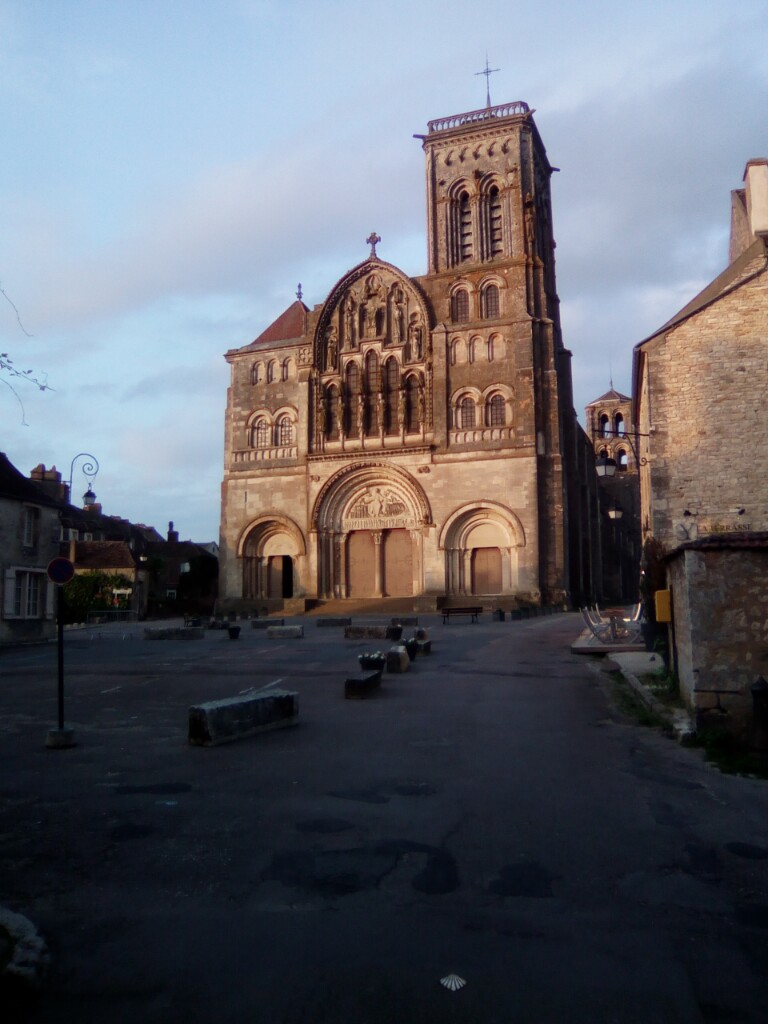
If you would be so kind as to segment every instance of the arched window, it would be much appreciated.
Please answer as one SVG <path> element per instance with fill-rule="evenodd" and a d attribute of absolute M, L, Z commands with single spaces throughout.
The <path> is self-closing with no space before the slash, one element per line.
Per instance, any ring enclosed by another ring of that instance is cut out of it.
<path fill-rule="evenodd" d="M 350 437 L 358 437 L 358 400 L 361 392 L 359 367 L 356 362 L 349 362 L 346 368 L 346 393 L 347 397 L 346 408 L 346 434 Z"/>
<path fill-rule="evenodd" d="M 499 394 L 495 394 L 488 400 L 486 408 L 486 423 L 488 427 L 503 426 L 505 423 L 505 404 L 504 397 Z"/>
<path fill-rule="evenodd" d="M 328 388 L 326 393 L 327 399 L 327 412 L 328 438 L 332 440 L 339 440 L 341 429 L 341 405 L 340 392 L 338 386 L 334 384 Z"/>
<path fill-rule="evenodd" d="M 599 424 L 600 424 L 599 429 L 601 436 L 605 437 L 609 437 L 611 433 L 610 426 L 610 421 L 607 414 L 603 413 L 600 417 Z"/>
<path fill-rule="evenodd" d="M 267 383 L 272 383 L 276 381 L 277 377 L 277 363 L 275 360 L 271 360 L 268 366 L 267 379 Z"/>
<path fill-rule="evenodd" d="M 484 319 L 498 319 L 499 315 L 499 288 L 492 284 L 487 286 L 482 293 L 482 315 Z"/>
<path fill-rule="evenodd" d="M 497 350 L 496 337 L 492 335 L 487 342 L 487 356 L 488 362 L 494 361 L 498 354 Z"/>
<path fill-rule="evenodd" d="M 282 369 L 282 381 L 288 381 L 290 376 L 291 366 L 291 359 L 285 359 L 282 364 L 281 371 Z"/>
<path fill-rule="evenodd" d="M 380 364 L 377 353 L 369 350 L 365 359 L 365 387 L 366 409 L 366 422 L 365 427 L 366 433 L 373 435 L 378 433 L 381 425 L 378 418 L 379 399 L 382 387 Z"/>
<path fill-rule="evenodd" d="M 260 417 L 252 427 L 251 438 L 252 447 L 259 448 L 264 448 L 269 447 L 270 441 L 270 434 L 269 425 L 266 418 Z"/>
<path fill-rule="evenodd" d="M 287 415 L 283 415 L 278 422 L 277 429 L 278 445 L 283 447 L 290 446 L 293 442 L 293 427 L 290 419 Z"/>
<path fill-rule="evenodd" d="M 400 396 L 400 380 L 399 369 L 396 359 L 390 358 L 385 365 L 385 432 L 389 435 L 397 434 L 399 430 L 398 417 L 398 411 Z"/>
<path fill-rule="evenodd" d="M 470 397 L 465 397 L 460 401 L 459 408 L 459 427 L 462 429 L 470 429 L 475 427 L 475 416 L 476 410 L 474 400 Z"/>
<path fill-rule="evenodd" d="M 405 413 L 406 417 L 406 432 L 413 433 L 418 432 L 421 428 L 419 412 L 419 378 L 414 374 L 407 376 L 405 393 L 406 407 Z"/>
<path fill-rule="evenodd" d="M 625 427 L 623 415 L 620 413 L 616 413 L 614 420 L 614 430 L 617 435 L 624 435 L 625 431 Z"/>
<path fill-rule="evenodd" d="M 257 361 L 251 368 L 251 384 L 257 384 L 261 382 L 263 378 L 263 365 Z"/>
<path fill-rule="evenodd" d="M 472 260 L 473 250 L 472 227 L 472 214 L 470 198 L 467 192 L 463 191 L 459 197 L 458 203 L 459 225 L 459 253 L 461 262 Z"/>
<path fill-rule="evenodd" d="M 490 242 L 490 257 L 494 258 L 503 254 L 503 231 L 501 197 L 498 187 L 494 186 L 489 190 L 488 201 L 488 215 Z"/>
<path fill-rule="evenodd" d="M 628 455 L 626 450 L 619 448 L 616 453 L 617 471 L 626 472 L 628 468 Z"/>
<path fill-rule="evenodd" d="M 452 307 L 452 318 L 454 322 L 467 322 L 469 319 L 469 292 L 465 289 L 459 289 L 453 293 L 451 301 Z"/>

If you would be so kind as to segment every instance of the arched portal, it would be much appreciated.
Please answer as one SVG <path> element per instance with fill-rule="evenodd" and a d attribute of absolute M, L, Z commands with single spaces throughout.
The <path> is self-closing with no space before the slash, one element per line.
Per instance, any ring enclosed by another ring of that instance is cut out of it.
<path fill-rule="evenodd" d="M 431 522 L 431 512 L 424 491 L 407 472 L 391 465 L 368 464 L 353 466 L 341 471 L 328 481 L 318 497 L 313 516 L 313 525 L 317 533 L 318 555 L 318 592 L 321 596 L 343 598 L 373 598 L 389 596 L 409 596 L 423 592 L 422 536 L 424 527 Z"/>
<path fill-rule="evenodd" d="M 239 554 L 241 558 L 243 575 L 243 598 L 250 599 L 292 598 L 301 590 L 301 568 L 306 552 L 303 536 L 294 522 L 282 516 L 271 517 L 267 515 L 250 524 L 241 537 Z"/>
<path fill-rule="evenodd" d="M 443 528 L 440 540 L 446 558 L 446 593 L 454 595 L 513 595 L 518 590 L 518 549 L 525 545 L 524 531 L 518 517 L 507 508 L 497 503 L 486 502 L 481 505 L 465 506 L 453 513 Z"/>

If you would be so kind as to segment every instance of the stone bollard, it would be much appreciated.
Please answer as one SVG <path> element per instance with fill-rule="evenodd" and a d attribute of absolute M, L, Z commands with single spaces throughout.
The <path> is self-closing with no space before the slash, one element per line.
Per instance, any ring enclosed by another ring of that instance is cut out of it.
<path fill-rule="evenodd" d="M 410 664 L 410 659 L 407 651 L 405 647 L 401 645 L 396 645 L 388 650 L 386 656 L 387 660 L 386 665 L 388 673 L 401 673 L 409 670 Z"/>
<path fill-rule="evenodd" d="M 267 692 L 217 700 L 190 707 L 189 712 L 189 743 L 193 745 L 212 746 L 229 742 L 279 727 L 295 724 L 298 717 L 298 693 L 290 691 L 271 690 Z"/>
<path fill-rule="evenodd" d="M 302 625 L 290 625 L 288 626 L 272 626 L 267 628 L 266 632 L 267 638 L 274 639 L 288 639 L 303 638 L 304 634 L 304 630 Z"/>

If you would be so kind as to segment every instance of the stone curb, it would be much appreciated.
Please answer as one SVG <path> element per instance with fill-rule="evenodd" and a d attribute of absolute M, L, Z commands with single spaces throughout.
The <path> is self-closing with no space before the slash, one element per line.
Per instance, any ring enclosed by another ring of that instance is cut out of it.
<path fill-rule="evenodd" d="M 594 667 L 594 671 L 601 672 L 609 670 L 608 665 L 616 666 L 610 671 L 619 671 L 623 677 L 646 707 L 663 720 L 674 734 L 678 742 L 684 742 L 695 735 L 695 730 L 689 714 L 685 709 L 671 709 L 666 705 L 657 700 L 648 688 L 641 683 L 637 676 L 624 667 L 617 661 L 607 659 L 600 665 L 590 663 L 590 668 Z"/>
<path fill-rule="evenodd" d="M 49 965 L 49 957 L 46 945 L 31 921 L 22 915 L 0 907 L 0 928 L 9 934 L 13 950 L 11 958 L 0 975 L 0 985 L 4 986 L 8 983 L 15 983 L 31 989 L 36 989 L 40 986 Z"/>

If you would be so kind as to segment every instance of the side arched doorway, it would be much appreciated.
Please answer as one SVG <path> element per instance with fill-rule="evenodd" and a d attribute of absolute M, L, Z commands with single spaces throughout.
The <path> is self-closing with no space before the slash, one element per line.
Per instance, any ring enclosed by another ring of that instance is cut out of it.
<path fill-rule="evenodd" d="M 241 554 L 243 577 L 243 597 L 250 600 L 292 598 L 302 589 L 300 567 L 305 551 L 303 539 L 297 526 L 287 519 L 266 518 L 250 525 L 241 544 Z"/>
<path fill-rule="evenodd" d="M 342 598 L 369 598 L 410 596 L 423 592 L 423 531 L 431 516 L 424 492 L 406 472 L 395 467 L 370 464 L 343 470 L 328 482 L 319 496 L 313 517 L 318 542 L 318 592 L 320 596 Z"/>
<path fill-rule="evenodd" d="M 494 502 L 460 508 L 450 517 L 442 531 L 441 544 L 445 552 L 446 576 L 446 593 L 454 595 L 512 595 L 518 591 L 518 549 L 524 547 L 525 539 L 520 521 L 512 511 Z"/>

